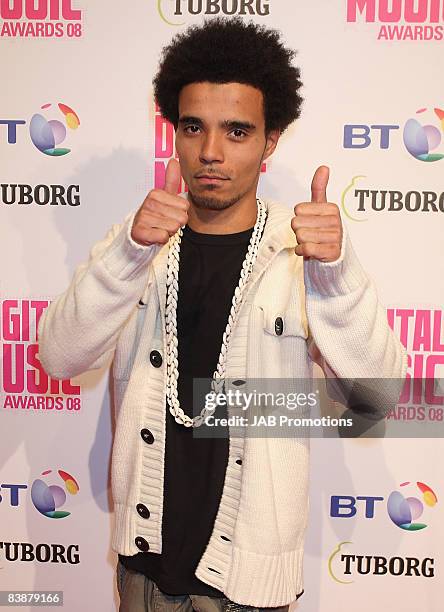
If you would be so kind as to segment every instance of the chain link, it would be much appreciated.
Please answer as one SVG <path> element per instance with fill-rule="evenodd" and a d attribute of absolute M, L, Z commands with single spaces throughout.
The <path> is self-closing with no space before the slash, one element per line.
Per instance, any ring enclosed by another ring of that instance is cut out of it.
<path fill-rule="evenodd" d="M 189 427 L 197 427 L 201 425 L 206 417 L 216 409 L 204 407 L 198 415 L 192 418 L 185 414 L 179 403 L 177 385 L 179 375 L 178 366 L 177 311 L 177 304 L 179 288 L 178 281 L 180 254 L 180 247 L 184 225 L 170 238 L 167 267 L 167 295 L 165 316 L 166 320 L 167 370 L 167 382 L 166 387 L 169 410 L 177 423 Z M 216 369 L 213 374 L 211 385 L 212 392 L 220 393 L 224 385 L 225 365 L 228 346 L 242 302 L 242 298 L 254 265 L 265 225 L 267 213 L 265 204 L 257 198 L 257 218 L 242 267 L 238 285 L 235 290 L 232 300 L 232 304 L 223 336 L 221 348 Z"/>

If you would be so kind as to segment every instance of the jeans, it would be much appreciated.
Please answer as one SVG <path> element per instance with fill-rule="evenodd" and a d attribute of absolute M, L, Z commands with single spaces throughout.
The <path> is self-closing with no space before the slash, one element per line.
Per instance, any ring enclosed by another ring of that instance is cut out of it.
<path fill-rule="evenodd" d="M 190 612 L 194 611 L 199 612 L 256 612 L 263 611 L 288 612 L 289 606 L 261 608 L 237 604 L 225 597 L 213 597 L 201 595 L 168 595 L 162 592 L 152 580 L 140 573 L 125 568 L 119 559 L 116 570 L 117 584 L 120 600 L 119 612 Z"/>

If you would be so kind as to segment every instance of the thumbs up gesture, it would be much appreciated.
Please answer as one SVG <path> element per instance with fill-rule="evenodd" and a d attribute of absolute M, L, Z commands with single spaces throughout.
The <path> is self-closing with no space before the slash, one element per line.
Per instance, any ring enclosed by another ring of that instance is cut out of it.
<path fill-rule="evenodd" d="M 163 189 L 154 189 L 150 191 L 135 215 L 130 237 L 137 243 L 146 246 L 154 244 L 166 244 L 171 236 L 175 234 L 179 228 L 187 223 L 188 219 L 187 213 L 190 203 L 183 198 L 177 195 L 181 179 L 180 164 L 176 159 L 172 158 L 168 162 L 165 179 L 165 185 Z"/>
<path fill-rule="evenodd" d="M 306 259 L 311 258 L 324 262 L 332 262 L 338 259 L 341 251 L 342 235 L 342 225 L 338 205 L 327 202 L 326 190 L 329 177 L 329 168 L 321 165 L 315 172 L 311 186 L 311 202 L 298 203 L 294 208 L 295 215 L 291 222 L 291 227 L 295 233 L 298 245 L 295 249 L 295 253 L 302 256 Z"/>

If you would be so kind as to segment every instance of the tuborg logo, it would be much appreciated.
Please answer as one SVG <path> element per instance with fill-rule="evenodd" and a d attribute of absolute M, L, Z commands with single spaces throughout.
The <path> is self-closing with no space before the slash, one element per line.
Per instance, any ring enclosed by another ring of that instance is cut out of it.
<path fill-rule="evenodd" d="M 364 175 L 356 175 L 341 193 L 341 207 L 343 212 L 350 220 L 358 222 L 367 221 L 368 217 L 361 217 L 361 213 L 372 211 L 379 212 L 419 212 L 426 213 L 433 212 L 444 213 L 444 192 L 437 192 L 430 190 L 409 190 L 405 192 L 389 188 L 379 189 L 372 189 L 367 185 L 362 186 L 361 181 L 368 178 Z M 360 217 L 354 216 L 358 213 Z"/>
<path fill-rule="evenodd" d="M 218 15 L 231 16 L 235 15 L 244 16 L 256 15 L 261 16 L 268 16 L 270 12 L 269 0 L 158 0 L 158 11 L 162 20 L 169 25 L 180 26 L 186 24 L 182 19 L 179 23 L 177 19 L 185 16 L 204 15 Z"/>
<path fill-rule="evenodd" d="M 433 578 L 435 575 L 434 558 L 426 557 L 422 559 L 415 556 L 403 557 L 399 556 L 387 557 L 382 555 L 362 554 L 351 553 L 342 552 L 343 548 L 353 544 L 351 541 L 344 541 L 339 543 L 331 554 L 328 559 L 328 571 L 331 578 L 336 582 L 340 584 L 351 584 L 355 581 L 348 579 L 360 576 L 387 576 L 394 577 L 399 576 Z"/>
<path fill-rule="evenodd" d="M 77 544 L 66 545 L 51 543 L 40 543 L 35 545 L 28 542 L 6 542 L 0 541 L 0 557 L 9 562 L 14 562 L 18 561 L 27 562 L 74 564 L 80 564 L 79 545 Z M 1 566 L 0 569 L 5 569 Z M 51 605 L 47 602 L 46 605 Z"/>

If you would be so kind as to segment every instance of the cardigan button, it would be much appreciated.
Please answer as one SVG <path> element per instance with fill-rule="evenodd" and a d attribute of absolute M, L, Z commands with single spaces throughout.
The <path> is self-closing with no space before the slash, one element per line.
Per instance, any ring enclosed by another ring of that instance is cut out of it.
<path fill-rule="evenodd" d="M 245 383 L 245 381 L 241 379 L 237 379 L 232 382 L 233 385 L 239 387 L 244 385 Z"/>
<path fill-rule="evenodd" d="M 161 366 L 163 361 L 162 358 L 161 354 L 157 350 L 153 350 L 150 354 L 150 361 L 153 366 L 157 368 Z"/>
<path fill-rule="evenodd" d="M 139 503 L 136 507 L 138 513 L 142 518 L 147 519 L 150 517 L 150 512 L 148 508 L 143 504 Z"/>
<path fill-rule="evenodd" d="M 282 335 L 283 331 L 283 320 L 281 317 L 277 317 L 275 320 L 275 331 L 276 335 Z"/>
<path fill-rule="evenodd" d="M 154 441 L 154 437 L 152 433 L 149 429 L 143 428 L 140 433 L 143 440 L 148 444 L 152 444 Z"/>
<path fill-rule="evenodd" d="M 236 462 L 238 465 L 242 465 L 242 459 L 237 459 Z"/>
<path fill-rule="evenodd" d="M 135 539 L 135 543 L 138 548 L 143 552 L 147 552 L 149 549 L 149 544 L 144 538 L 140 537 L 136 537 Z"/>

